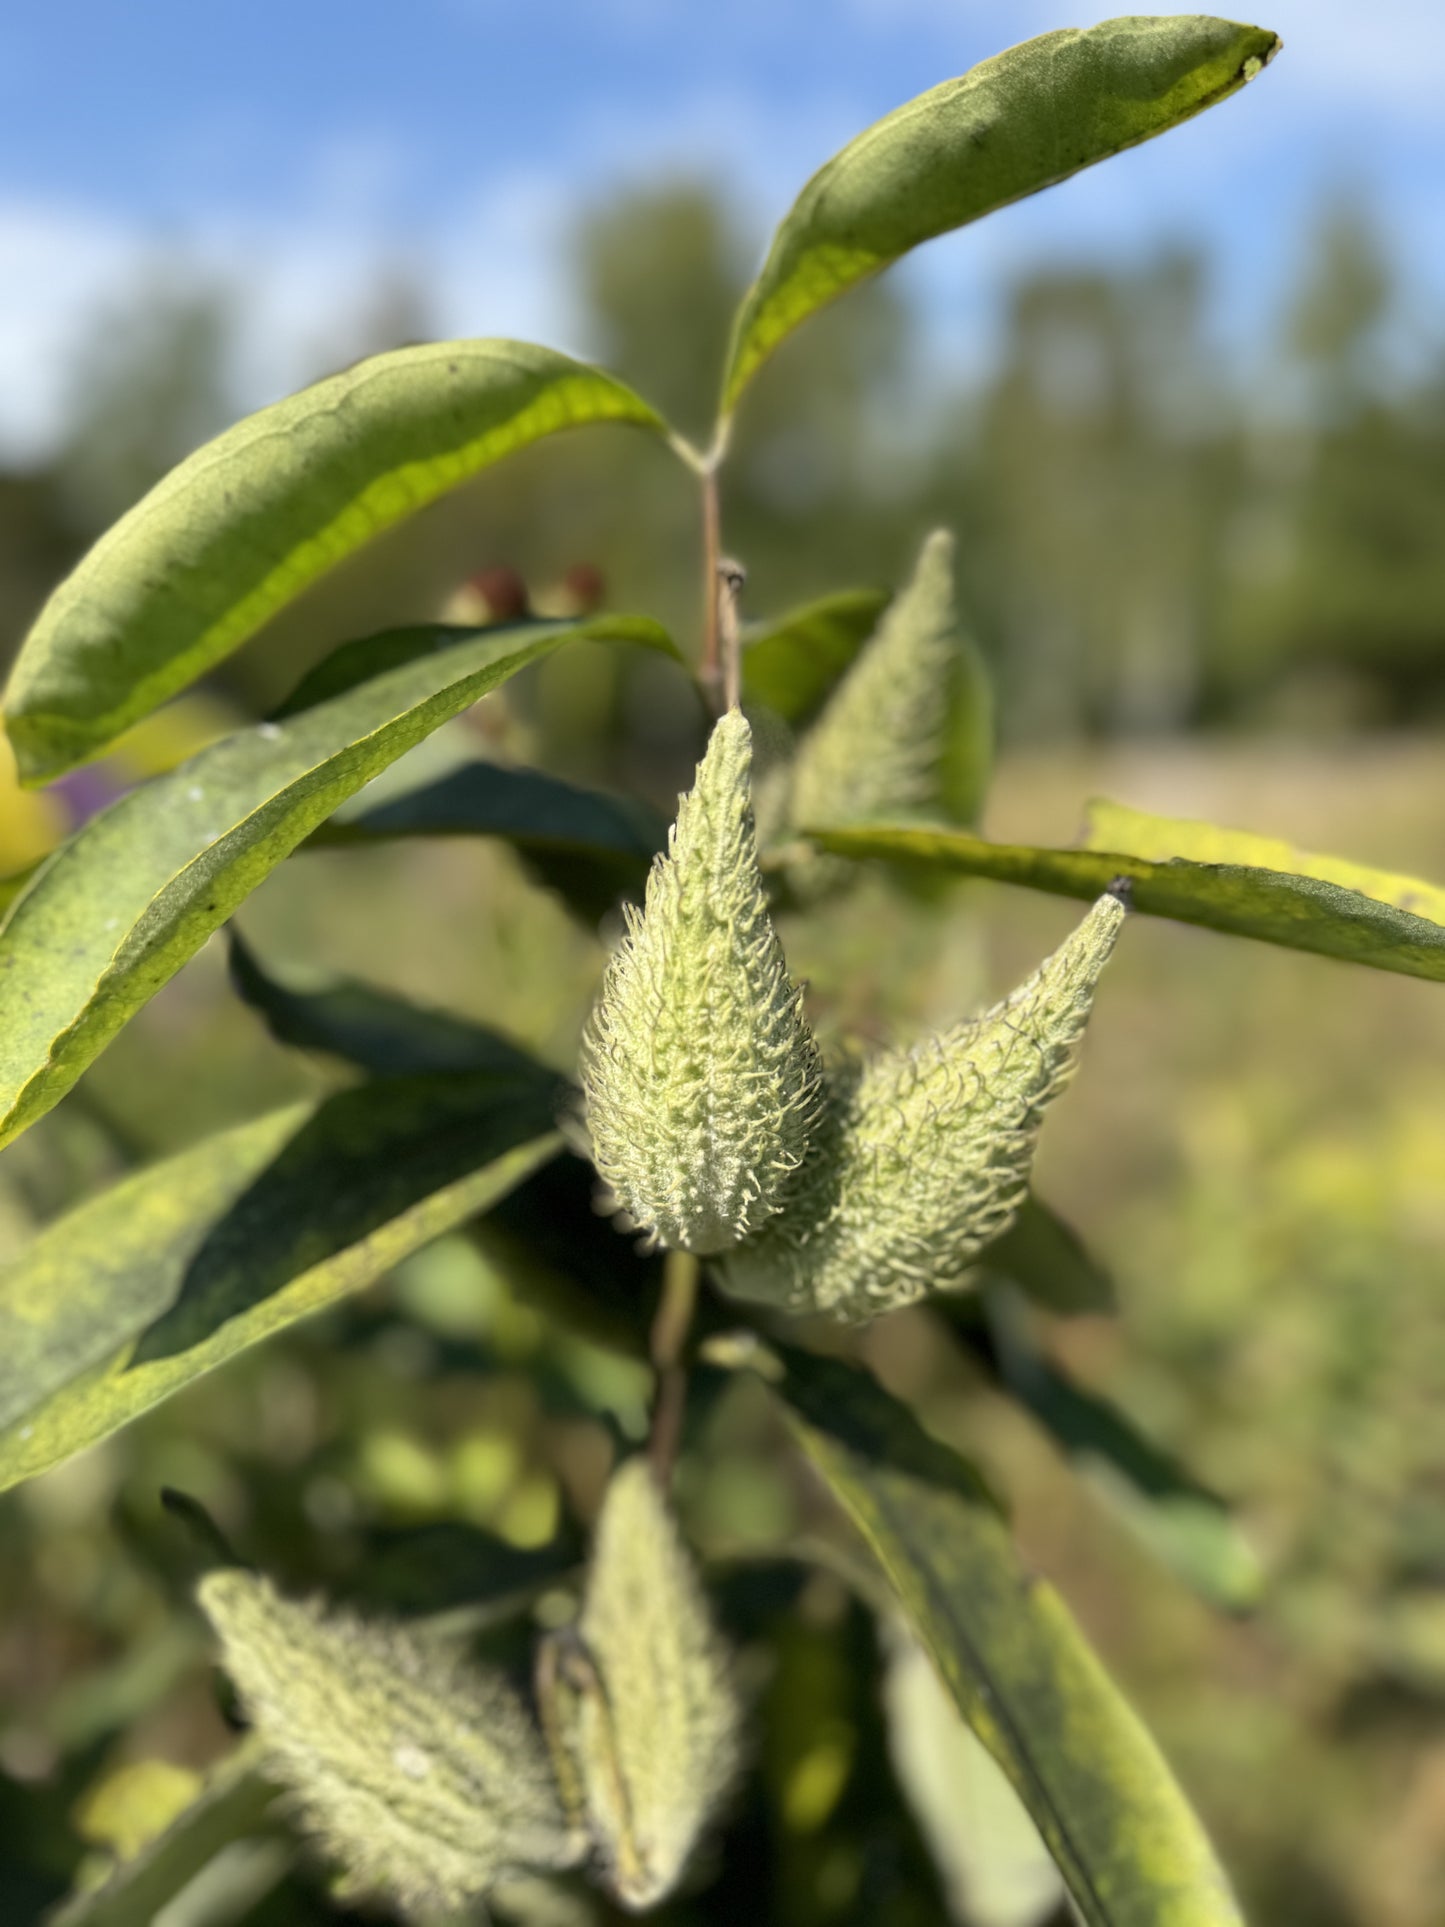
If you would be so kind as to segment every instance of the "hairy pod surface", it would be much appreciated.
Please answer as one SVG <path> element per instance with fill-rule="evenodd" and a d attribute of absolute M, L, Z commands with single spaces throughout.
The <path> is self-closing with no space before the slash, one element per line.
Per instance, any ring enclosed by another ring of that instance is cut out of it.
<path fill-rule="evenodd" d="M 718 1267 L 720 1281 L 731 1294 L 799 1314 L 823 1313 L 846 1321 L 862 1321 L 961 1282 L 975 1256 L 1011 1225 L 1024 1198 L 1042 1115 L 1071 1076 L 1099 978 L 1125 916 L 1125 904 L 1111 892 L 1098 900 L 1074 932 L 1017 991 L 985 1014 L 905 1051 L 887 1051 L 860 1065 L 848 1065 L 831 1079 L 827 1113 L 783 1213 Z"/>
<path fill-rule="evenodd" d="M 751 798 L 751 733 L 741 713 L 733 709 L 717 723 L 691 792 L 682 798 L 667 853 L 653 864 L 642 914 L 629 910 L 626 936 L 611 960 L 582 1042 L 581 1069 L 594 1162 L 629 1217 L 665 1245 L 704 1254 L 723 1252 L 770 1218 L 802 1160 L 821 1104 L 821 1063 L 768 912 L 758 866 Z"/>
<path fill-rule="evenodd" d="M 385 1898 L 411 1919 L 455 1912 L 516 1873 L 576 1865 L 586 1842 L 568 1826 L 542 1734 L 505 1676 L 422 1641 L 401 1624 L 360 1619 L 282 1598 L 266 1579 L 232 1568 L 208 1574 L 197 1593 L 221 1639 L 225 1666 L 265 1747 L 270 1770 L 296 1797 L 303 1823 L 344 1870 L 348 1892 Z"/>
<path fill-rule="evenodd" d="M 741 1710 L 727 1655 L 712 1619 L 697 1573 L 648 1461 L 634 1457 L 615 1473 L 604 1501 L 582 1608 L 577 1624 L 548 1643 L 539 1666 L 539 1690 L 565 1794 L 592 1836 L 599 1873 L 619 1901 L 636 1912 L 656 1904 L 677 1887 L 710 1821 L 727 1798 L 741 1761 Z"/>
<path fill-rule="evenodd" d="M 940 807 L 951 689 L 963 645 L 955 611 L 953 587 L 954 539 L 948 530 L 937 530 L 924 541 L 912 576 L 885 612 L 877 630 L 840 681 L 813 727 L 804 735 L 791 771 L 790 819 L 799 828 L 832 827 L 886 817 L 894 820 Z M 852 880 L 857 868 L 845 859 L 815 853 L 789 867 L 789 881 L 803 898 L 821 895 Z"/>

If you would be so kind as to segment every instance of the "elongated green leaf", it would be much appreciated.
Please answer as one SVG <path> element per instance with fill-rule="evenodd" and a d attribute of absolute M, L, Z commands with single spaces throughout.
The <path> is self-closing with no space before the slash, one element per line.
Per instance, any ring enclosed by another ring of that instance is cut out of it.
<path fill-rule="evenodd" d="M 921 243 L 1067 178 L 1084 168 L 1165 131 L 1231 95 L 1272 58 L 1280 43 L 1272 32 L 1206 16 L 1163 18 L 1128 16 L 1085 30 L 1062 30 L 1025 42 L 906 104 L 861 134 L 812 177 L 775 235 L 768 257 L 736 320 L 723 389 L 722 412 L 726 420 L 757 367 L 806 316 Z"/>
<path fill-rule="evenodd" d="M 0 1489 L 66 1459 L 258 1340 L 364 1286 L 429 1240 L 486 1210 L 555 1151 L 556 1084 L 550 1077 L 480 1072 L 385 1080 L 241 1125 L 136 1175 L 45 1229 L 0 1276 Z"/>
<path fill-rule="evenodd" d="M 78 1892 L 46 1916 L 46 1927 L 152 1927 L 166 1905 L 235 1840 L 269 1833 L 268 1851 L 276 1856 L 274 1880 L 279 1880 L 291 1857 L 278 1824 L 268 1816 L 277 1795 L 259 1773 L 260 1748 L 249 1738 L 211 1769 L 195 1799 L 156 1837 L 135 1854 L 119 1860 L 112 1871 L 96 1885 Z"/>
<path fill-rule="evenodd" d="M 656 643 L 662 634 L 650 623 L 599 619 L 580 624 L 537 623 L 483 631 L 409 630 L 411 659 L 281 722 L 263 724 L 213 744 L 174 772 L 120 798 L 49 859 L 14 905 L 0 935 L 0 1143 L 6 1142 L 54 1104 L 129 1018 L 189 958 L 256 885 L 344 800 L 413 745 L 525 664 L 575 635 Z"/>
<path fill-rule="evenodd" d="M 1040 1927 L 1056 1919 L 1065 1895 L 1060 1875 L 1031 1820 L 1003 1772 L 963 1719 L 926 1653 L 914 1641 L 892 1627 L 883 1695 L 888 1715 L 890 1747 L 898 1780 L 919 1822 L 946 1889 L 949 1917 L 970 1927 Z"/>
<path fill-rule="evenodd" d="M 653 857 L 666 845 L 667 824 L 656 812 L 634 799 L 584 788 L 538 771 L 477 761 L 461 766 L 411 792 L 325 826 L 315 841 L 326 844 L 412 836 L 490 835 L 507 841 L 544 886 L 553 889 L 584 922 L 595 924 L 622 899 L 640 901 Z"/>
<path fill-rule="evenodd" d="M 511 341 L 479 340 L 425 345 L 379 355 L 242 421 L 182 463 L 102 538 L 52 596 L 20 650 L 5 697 L 6 724 L 24 782 L 44 781 L 96 753 L 124 729 L 222 659 L 312 582 L 380 532 L 502 457 L 548 434 L 587 422 L 626 420 L 662 432 L 665 426 L 647 404 L 611 376 L 551 351 Z"/>
<path fill-rule="evenodd" d="M 1282 872 L 1235 861 L 1204 863 L 1182 858 L 1150 860 L 1119 849 L 1105 851 L 996 844 L 956 829 L 905 826 L 811 831 L 822 848 L 857 859 L 879 858 L 1001 880 L 1089 902 L 1120 875 L 1131 880 L 1133 907 L 1144 913 L 1278 945 L 1434 981 L 1445 981 L 1445 922 L 1320 877 Z M 1421 904 L 1434 906 L 1441 892 L 1424 883 L 1410 886 Z M 1391 888 L 1405 879 L 1381 878 Z M 1371 874 L 1348 865 L 1361 879 Z"/>
<path fill-rule="evenodd" d="M 232 925 L 229 931 L 231 980 L 241 998 L 262 1017 L 274 1037 L 286 1045 L 336 1056 L 378 1076 L 438 1071 L 484 1070 L 548 1076 L 527 1053 L 498 1033 L 442 1011 L 427 1009 L 359 981 L 344 980 L 312 992 L 293 990 L 271 977 Z"/>
<path fill-rule="evenodd" d="M 1110 1400 L 1082 1388 L 1032 1341 L 1022 1307 L 994 1288 L 984 1294 L 994 1362 L 1002 1385 L 1023 1405 L 1157 1558 L 1211 1603 L 1234 1612 L 1257 1604 L 1263 1577 L 1258 1558 L 1219 1499 L 1167 1453 L 1154 1444 Z"/>
<path fill-rule="evenodd" d="M 1004 1523 L 964 1461 L 922 1432 L 909 1413 L 864 1374 L 834 1361 L 788 1351 L 776 1388 L 793 1432 L 877 1557 L 911 1625 L 969 1723 L 1009 1776 L 1040 1830 L 1088 1927 L 1241 1927 L 1241 1917 L 1207 1839 L 1150 1737 L 1108 1678 L 1053 1589 L 1023 1569 Z"/>
<path fill-rule="evenodd" d="M 1286 841 L 1219 827 L 1206 822 L 1153 815 L 1098 797 L 1087 805 L 1082 848 L 1093 851 L 1117 850 L 1151 862 L 1171 862 L 1177 859 L 1213 866 L 1241 866 L 1318 879 L 1445 926 L 1445 888 L 1408 876 L 1386 872 L 1343 858 L 1304 851 Z"/>
<path fill-rule="evenodd" d="M 1032 1300 L 1055 1314 L 1105 1313 L 1116 1309 L 1116 1295 L 1112 1277 L 1091 1254 L 1076 1232 L 1043 1202 L 1030 1193 L 1011 1227 L 981 1254 L 979 1264 L 1010 1279 Z"/>
<path fill-rule="evenodd" d="M 891 598 L 886 590 L 862 589 L 834 593 L 790 612 L 745 637 L 742 669 L 745 700 L 761 704 L 796 728 L 812 718 L 875 629 Z"/>

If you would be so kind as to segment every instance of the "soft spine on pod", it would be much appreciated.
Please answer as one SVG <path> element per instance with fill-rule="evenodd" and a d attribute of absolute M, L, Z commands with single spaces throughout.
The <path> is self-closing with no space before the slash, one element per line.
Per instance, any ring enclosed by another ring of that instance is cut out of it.
<path fill-rule="evenodd" d="M 965 701 L 981 736 L 990 731 L 985 676 L 975 652 L 959 630 L 953 595 L 954 540 L 948 530 L 937 530 L 922 545 L 914 571 L 800 743 L 788 777 L 788 822 L 804 831 L 884 818 L 896 819 L 945 809 L 945 767 L 953 699 Z M 789 882 L 804 898 L 819 896 L 856 876 L 856 867 L 840 858 L 808 853 L 789 866 Z M 986 747 L 976 746 L 976 759 L 986 764 Z"/>
<path fill-rule="evenodd" d="M 987 1013 L 906 1051 L 888 1051 L 832 1077 L 827 1112 L 782 1213 L 717 1267 L 719 1280 L 731 1294 L 798 1314 L 823 1313 L 847 1321 L 863 1320 L 961 1282 L 976 1255 L 1011 1225 L 1023 1200 L 1043 1113 L 1071 1076 L 1099 977 L 1125 916 L 1124 887 L 1099 899 L 1073 933 L 1017 991 Z"/>
<path fill-rule="evenodd" d="M 740 1764 L 742 1709 L 731 1675 L 730 1658 L 714 1626 L 698 1576 L 651 1466 L 645 1458 L 633 1458 L 614 1473 L 603 1504 L 581 1610 L 574 1626 L 548 1639 L 539 1655 L 538 1694 L 563 1790 L 575 1820 L 592 1838 L 596 1872 L 618 1900 L 634 1911 L 650 1907 L 674 1891 L 734 1782 Z"/>
<path fill-rule="evenodd" d="M 503 1674 L 469 1663 L 452 1648 L 423 1640 L 401 1624 L 361 1618 L 282 1598 L 265 1578 L 230 1568 L 206 1576 L 197 1597 L 222 1640 L 224 1664 L 263 1743 L 269 1769 L 294 1794 L 302 1822 L 340 1865 L 349 1894 L 383 1897 L 411 1919 L 454 1913 L 518 1873 L 557 1870 L 578 1864 L 587 1843 L 566 1821 L 546 1744 L 531 1714 Z"/>
<path fill-rule="evenodd" d="M 629 908 L 625 938 L 612 958 L 582 1042 L 581 1071 L 594 1162 L 629 1217 L 664 1245 L 704 1254 L 724 1252 L 771 1217 L 805 1154 L 822 1099 L 821 1063 L 767 909 L 758 863 L 750 794 L 751 738 L 748 722 L 734 709 L 718 721 L 690 793 L 682 798 L 667 852 L 654 863 L 641 915 Z"/>

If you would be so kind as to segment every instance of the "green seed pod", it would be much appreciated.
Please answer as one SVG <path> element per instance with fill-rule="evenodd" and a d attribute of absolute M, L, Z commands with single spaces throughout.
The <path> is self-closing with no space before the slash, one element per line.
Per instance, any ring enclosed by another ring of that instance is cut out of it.
<path fill-rule="evenodd" d="M 833 1077 L 827 1114 L 783 1213 L 718 1267 L 719 1280 L 731 1294 L 799 1314 L 820 1313 L 859 1322 L 961 1282 L 976 1255 L 1011 1224 L 1024 1197 L 1042 1114 L 1071 1076 L 1099 977 L 1126 914 L 1121 892 L 1101 897 L 1075 931 L 1021 988 L 986 1014 L 907 1051 L 890 1051 Z"/>
<path fill-rule="evenodd" d="M 957 623 L 953 588 L 954 540 L 948 530 L 937 530 L 924 541 L 912 576 L 887 609 L 876 631 L 837 686 L 814 725 L 803 738 L 791 771 L 790 822 L 801 829 L 939 813 L 968 817 L 977 806 L 988 763 L 991 711 L 986 670 Z M 788 867 L 788 882 L 803 899 L 821 896 L 856 877 L 856 867 L 840 858 L 811 853 Z M 951 766 L 952 741 L 965 717 L 970 731 L 965 753 L 972 775 L 965 784 Z"/>
<path fill-rule="evenodd" d="M 821 1064 L 768 913 L 759 872 L 750 797 L 751 739 L 748 723 L 736 709 L 718 721 L 692 791 L 682 799 L 667 854 L 656 860 L 641 914 L 629 910 L 626 936 L 611 961 L 583 1040 L 581 1068 L 594 1161 L 630 1218 L 665 1245 L 705 1254 L 724 1251 L 767 1220 L 802 1160 L 821 1101 Z"/>
<path fill-rule="evenodd" d="M 604 1501 L 581 1613 L 575 1626 L 549 1640 L 539 1663 L 539 1691 L 565 1797 L 593 1838 L 599 1873 L 619 1901 L 640 1912 L 675 1890 L 709 1822 L 727 1797 L 740 1761 L 741 1710 L 725 1650 L 716 1632 L 695 1569 L 648 1461 L 635 1457 L 615 1473 Z"/>
<path fill-rule="evenodd" d="M 197 1595 L 222 1640 L 224 1661 L 266 1750 L 270 1769 L 297 1797 L 303 1822 L 342 1867 L 350 1893 L 382 1896 L 410 1918 L 454 1912 L 518 1871 L 553 1870 L 578 1863 L 586 1842 L 567 1826 L 542 1734 L 503 1675 L 471 1664 L 450 1649 L 427 1643 L 400 1624 L 361 1620 L 281 1598 L 266 1579 L 230 1568 L 204 1578 Z"/>

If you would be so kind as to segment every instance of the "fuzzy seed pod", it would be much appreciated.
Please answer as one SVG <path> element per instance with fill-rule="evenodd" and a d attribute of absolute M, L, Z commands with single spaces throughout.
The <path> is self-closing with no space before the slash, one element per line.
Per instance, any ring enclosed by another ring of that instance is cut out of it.
<path fill-rule="evenodd" d="M 629 909 L 626 936 L 610 963 L 583 1040 L 581 1068 L 594 1161 L 630 1218 L 667 1246 L 708 1254 L 724 1251 L 769 1219 L 803 1157 L 821 1101 L 820 1061 L 768 913 L 758 867 L 750 794 L 751 740 L 748 722 L 735 709 L 718 721 L 691 792 L 682 798 L 668 853 L 654 863 L 641 916 Z"/>
<path fill-rule="evenodd" d="M 906 1051 L 885 1052 L 832 1078 L 828 1112 L 782 1214 L 728 1257 L 717 1273 L 730 1294 L 797 1314 L 823 1313 L 844 1321 L 864 1320 L 961 1282 L 975 1256 L 1011 1224 L 1023 1199 L 1043 1113 L 1071 1075 L 1098 981 L 1126 913 L 1121 894 L 1101 897 L 1075 931 L 1021 988 L 986 1014 Z"/>
<path fill-rule="evenodd" d="M 547 1643 L 539 1667 L 539 1691 L 565 1794 L 592 1835 L 600 1875 L 620 1902 L 636 1912 L 654 1905 L 676 1889 L 707 1826 L 728 1795 L 740 1762 L 741 1711 L 725 1650 L 717 1634 L 694 1567 L 648 1461 L 634 1457 L 615 1473 L 603 1504 L 582 1610 L 576 1625 Z"/>
<path fill-rule="evenodd" d="M 269 1768 L 295 1794 L 303 1822 L 343 1870 L 349 1893 L 383 1897 L 410 1919 L 450 1914 L 488 1892 L 498 1880 L 523 1870 L 554 1870 L 578 1863 L 586 1842 L 567 1826 L 544 1740 L 528 1710 L 502 1674 L 478 1666 L 394 1623 L 367 1621 L 281 1598 L 267 1580 L 234 1568 L 208 1574 L 197 1595 L 222 1640 L 225 1665 L 265 1746 Z"/>
<path fill-rule="evenodd" d="M 791 771 L 790 820 L 797 828 L 829 827 L 943 811 L 948 781 L 946 766 L 955 700 L 966 700 L 980 740 L 974 758 L 985 766 L 990 722 L 986 675 L 975 651 L 959 629 L 953 594 L 954 539 L 948 530 L 937 530 L 923 543 L 912 577 L 889 606 L 876 631 L 833 692 L 816 722 L 803 738 Z M 814 853 L 789 866 L 789 883 L 802 898 L 815 898 L 853 879 L 857 868 L 843 859 Z"/>

